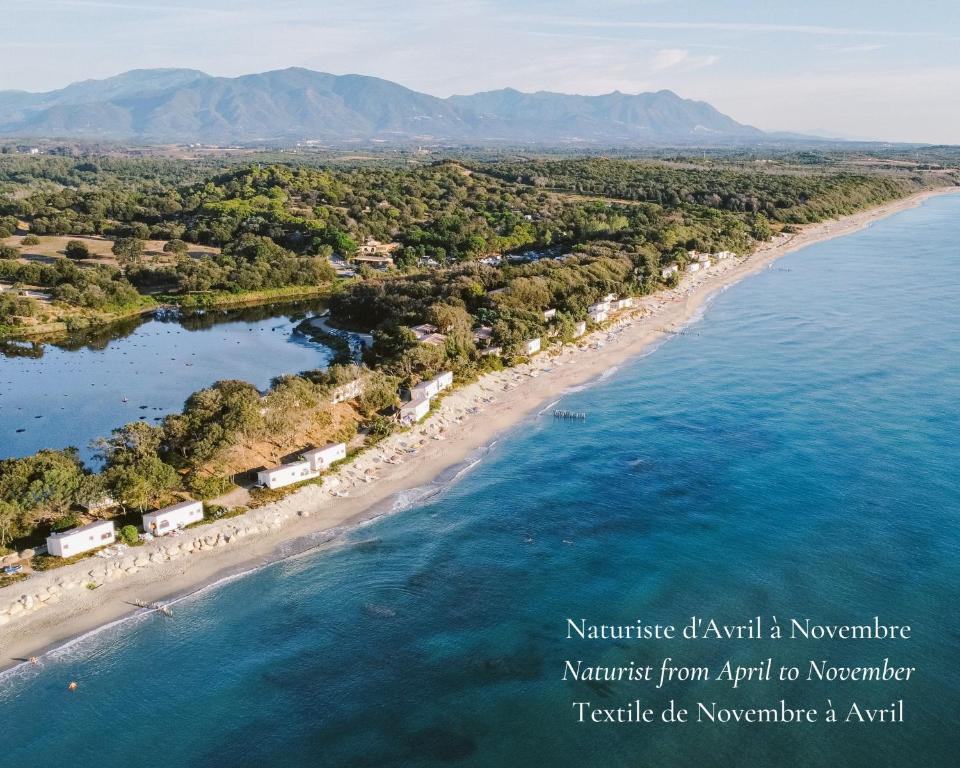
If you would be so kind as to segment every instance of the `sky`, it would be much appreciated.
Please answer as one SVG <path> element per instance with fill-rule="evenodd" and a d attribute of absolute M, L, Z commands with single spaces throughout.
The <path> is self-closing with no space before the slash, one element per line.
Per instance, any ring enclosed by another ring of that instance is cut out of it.
<path fill-rule="evenodd" d="M 0 39 L 0 89 L 51 90 L 82 79 L 107 77 L 135 68 L 188 67 L 223 77 L 297 66 L 328 72 L 375 75 L 440 97 L 506 87 L 586 94 L 670 89 L 685 97 L 707 101 L 735 119 L 768 130 L 788 130 L 851 139 L 960 143 L 960 0 L 711 0 L 313 0 L 0 0 L 4 29 Z"/>

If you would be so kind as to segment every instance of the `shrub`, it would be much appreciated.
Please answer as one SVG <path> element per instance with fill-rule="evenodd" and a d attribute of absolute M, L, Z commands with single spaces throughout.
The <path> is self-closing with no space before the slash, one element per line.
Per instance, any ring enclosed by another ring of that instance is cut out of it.
<path fill-rule="evenodd" d="M 210 498 L 220 496 L 230 490 L 232 483 L 230 479 L 224 476 L 199 476 L 194 474 L 189 478 L 188 483 L 189 489 L 202 498 Z"/>
<path fill-rule="evenodd" d="M 397 425 L 394 419 L 387 417 L 378 415 L 373 418 L 371 424 L 369 433 L 371 437 L 378 441 L 387 437 L 395 431 Z"/>
<path fill-rule="evenodd" d="M 88 246 L 83 242 L 76 240 L 69 240 L 65 246 L 64 253 L 67 258 L 75 260 L 80 260 L 90 258 L 90 252 Z"/>
<path fill-rule="evenodd" d="M 30 234 L 24 237 L 21 241 L 22 245 L 31 246 L 40 245 L 40 238 L 35 235 Z"/>
<path fill-rule="evenodd" d="M 179 239 L 172 239 L 163 245 L 163 251 L 166 253 L 172 253 L 178 255 L 186 255 L 188 252 L 188 247 L 187 243 Z"/>
<path fill-rule="evenodd" d="M 124 543 L 131 545 L 139 544 L 140 537 L 139 533 L 135 526 L 131 525 L 125 525 L 120 529 L 118 538 Z"/>
<path fill-rule="evenodd" d="M 0 259 L 15 259 L 20 256 L 20 252 L 16 247 L 7 245 L 0 244 Z"/>

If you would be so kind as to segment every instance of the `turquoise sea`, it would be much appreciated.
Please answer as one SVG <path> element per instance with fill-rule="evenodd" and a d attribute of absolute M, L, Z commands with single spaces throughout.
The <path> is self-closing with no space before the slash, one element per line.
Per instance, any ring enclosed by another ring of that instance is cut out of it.
<path fill-rule="evenodd" d="M 494 444 L 468 472 L 409 501 L 408 508 L 349 533 L 335 547 L 291 557 L 179 601 L 172 620 L 151 615 L 116 625 L 44 657 L 40 669 L 20 667 L 0 678 L 0 764 L 92 766 L 537 766 L 726 767 L 813 766 L 950 768 L 960 756 L 960 484 L 960 196 L 947 196 L 879 222 L 862 232 L 806 248 L 719 295 L 684 334 L 563 399 L 561 408 L 589 412 L 585 424 L 534 418 Z M 815 624 L 908 623 L 913 637 L 895 641 L 712 640 L 593 643 L 565 639 L 567 616 L 599 623 L 686 623 L 693 615 L 728 623 L 809 618 Z M 723 707 L 835 705 L 842 719 L 853 701 L 874 709 L 903 699 L 905 722 L 886 724 L 579 724 L 572 701 L 613 709 L 636 699 L 653 708 L 715 701 Z M 797 683 L 758 682 L 733 689 L 720 683 L 563 682 L 564 659 L 582 659 L 593 664 L 657 664 L 667 655 L 678 665 L 758 664 L 767 658 L 804 669 Z M 804 682 L 808 659 L 862 666 L 881 662 L 917 668 L 909 683 Z"/>

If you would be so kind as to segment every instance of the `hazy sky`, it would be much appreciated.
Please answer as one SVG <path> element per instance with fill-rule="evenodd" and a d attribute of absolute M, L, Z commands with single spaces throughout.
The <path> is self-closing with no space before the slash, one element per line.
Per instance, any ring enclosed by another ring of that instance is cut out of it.
<path fill-rule="evenodd" d="M 133 68 L 188 67 L 226 76 L 297 66 L 331 72 L 377 75 L 438 96 L 511 86 L 526 91 L 543 89 L 588 94 L 670 89 L 686 97 L 706 100 L 736 119 L 763 128 L 818 132 L 849 138 L 960 143 L 960 0 L 546 0 L 313 0 L 0 0 L 4 29 L 0 41 L 0 89 L 50 90 L 80 79 L 105 77 Z"/>

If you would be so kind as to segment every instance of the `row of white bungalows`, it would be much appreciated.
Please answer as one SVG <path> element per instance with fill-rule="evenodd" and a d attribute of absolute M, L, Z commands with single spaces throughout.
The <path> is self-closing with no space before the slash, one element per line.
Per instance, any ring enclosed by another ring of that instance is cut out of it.
<path fill-rule="evenodd" d="M 301 455 L 301 460 L 258 471 L 258 484 L 271 489 L 276 489 L 319 477 L 322 471 L 326 470 L 335 462 L 346 458 L 346 443 L 331 443 L 322 447 L 304 451 Z"/>
<path fill-rule="evenodd" d="M 97 521 L 86 525 L 65 531 L 53 533 L 46 539 L 47 550 L 50 555 L 67 558 L 104 546 L 110 545 L 115 542 L 115 529 L 112 521 Z"/>
<path fill-rule="evenodd" d="M 610 307 L 609 302 L 604 301 L 600 301 L 588 307 L 588 316 L 590 320 L 595 323 L 600 323 L 606 321 L 609 316 L 609 311 Z"/>
<path fill-rule="evenodd" d="M 408 426 L 417 423 L 427 416 L 429 412 L 431 402 L 430 398 L 422 398 L 403 403 L 400 407 L 398 413 L 398 419 L 401 425 Z"/>
<path fill-rule="evenodd" d="M 434 378 L 420 382 L 408 391 L 409 400 L 401 405 L 398 411 L 398 419 L 402 425 L 407 426 L 418 422 L 425 418 L 429 412 L 432 399 L 441 392 L 451 387 L 453 383 L 453 371 L 445 371 Z"/>
<path fill-rule="evenodd" d="M 160 509 L 143 515 L 142 520 L 144 532 L 157 536 L 164 535 L 184 528 L 203 519 L 203 506 L 202 501 L 190 500 Z"/>
<path fill-rule="evenodd" d="M 541 351 L 541 340 L 538 336 L 538 338 L 531 339 L 524 342 L 523 349 L 523 353 L 527 356 L 531 356 Z"/>
<path fill-rule="evenodd" d="M 425 398 L 429 399 L 437 395 L 441 392 L 451 387 L 453 383 L 453 373 L 450 371 L 445 371 L 434 378 L 420 382 L 409 390 L 410 398 L 411 401 Z"/>

